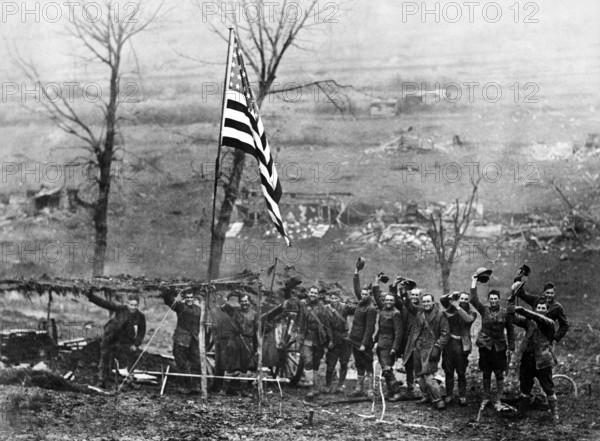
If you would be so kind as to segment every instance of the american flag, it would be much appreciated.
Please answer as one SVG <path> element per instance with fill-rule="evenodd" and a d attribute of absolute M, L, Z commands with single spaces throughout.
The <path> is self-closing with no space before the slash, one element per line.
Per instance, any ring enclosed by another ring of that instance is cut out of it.
<path fill-rule="evenodd" d="M 240 149 L 256 158 L 258 163 L 262 190 L 271 219 L 277 230 L 285 240 L 288 247 L 291 243 L 285 231 L 278 203 L 282 194 L 282 189 L 270 150 L 255 98 L 252 91 L 236 36 L 232 40 L 232 45 L 229 76 L 226 87 L 225 107 L 223 113 L 223 119 L 221 145 Z"/>

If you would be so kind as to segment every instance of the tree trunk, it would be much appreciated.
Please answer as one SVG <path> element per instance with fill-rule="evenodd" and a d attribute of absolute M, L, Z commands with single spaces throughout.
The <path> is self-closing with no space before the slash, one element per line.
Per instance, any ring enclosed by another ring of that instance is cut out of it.
<path fill-rule="evenodd" d="M 224 198 L 222 202 L 214 232 L 211 237 L 211 244 L 207 275 L 208 280 L 213 280 L 218 278 L 220 274 L 220 267 L 225 239 L 225 235 L 229 226 L 230 221 L 234 206 L 238 196 L 238 191 L 241 180 L 245 159 L 245 154 L 242 150 L 236 149 L 233 155 L 233 159 L 232 168 L 228 183 L 224 190 Z"/>
<path fill-rule="evenodd" d="M 104 149 L 97 154 L 97 158 L 100 171 L 100 176 L 98 184 L 98 198 L 95 205 L 94 212 L 94 223 L 96 232 L 93 269 L 93 276 L 95 277 L 104 275 L 104 270 L 107 242 L 107 236 L 108 228 L 107 221 L 109 198 L 111 182 L 111 168 L 113 157 L 116 129 L 116 119 L 118 92 L 118 74 L 120 63 L 120 46 L 115 56 L 114 64 L 111 67 L 110 92 L 109 101 L 106 110 L 106 136 L 104 142 Z"/>
<path fill-rule="evenodd" d="M 94 207 L 94 216 L 93 216 L 95 231 L 95 244 L 93 266 L 93 276 L 96 277 L 104 275 L 104 268 L 107 244 L 107 234 L 108 228 L 107 221 L 108 207 L 110 188 L 110 169 L 111 161 L 104 159 L 106 155 L 102 155 L 102 160 L 100 161 L 100 177 L 98 185 L 99 195 Z"/>
<path fill-rule="evenodd" d="M 441 268 L 442 282 L 442 286 L 443 294 L 447 294 L 450 293 L 449 279 L 451 271 L 451 264 L 444 259 L 440 262 Z"/>

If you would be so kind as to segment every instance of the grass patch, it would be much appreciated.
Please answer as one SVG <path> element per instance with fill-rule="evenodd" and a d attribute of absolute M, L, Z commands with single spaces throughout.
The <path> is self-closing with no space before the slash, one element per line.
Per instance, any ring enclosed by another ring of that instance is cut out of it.
<path fill-rule="evenodd" d="M 24 392 L 22 393 L 10 393 L 7 395 L 6 406 L 6 412 L 9 414 L 14 413 L 12 414 L 20 413 L 24 411 L 28 411 L 37 412 L 43 409 L 45 405 L 49 404 L 52 400 L 50 395 L 47 392 L 35 391 L 31 393 Z"/>

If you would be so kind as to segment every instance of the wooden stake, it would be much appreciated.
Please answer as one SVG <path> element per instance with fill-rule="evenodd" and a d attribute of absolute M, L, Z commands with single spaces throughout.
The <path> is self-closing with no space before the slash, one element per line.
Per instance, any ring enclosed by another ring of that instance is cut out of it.
<path fill-rule="evenodd" d="M 52 337 L 52 327 L 50 319 L 51 317 L 51 304 L 53 299 L 52 296 L 52 291 L 48 289 L 48 295 L 47 312 L 46 331 L 47 331 L 49 336 Z"/>
<path fill-rule="evenodd" d="M 200 320 L 199 341 L 199 345 L 201 366 L 201 386 L 202 396 L 205 401 L 208 397 L 207 384 L 207 363 L 205 338 L 206 310 L 206 298 L 203 294 L 200 297 L 200 307 L 201 311 Z"/>
<path fill-rule="evenodd" d="M 257 328 L 258 336 L 258 370 L 257 374 L 258 378 L 258 386 L 259 408 L 262 404 L 264 392 L 263 383 L 262 362 L 263 348 L 264 336 L 264 332 L 262 320 L 262 291 L 263 290 L 259 289 L 258 296 L 258 330 Z M 273 268 L 273 274 L 270 287 L 269 296 L 270 298 L 273 293 L 274 282 L 275 278 L 278 259 L 276 256 Z"/>
<path fill-rule="evenodd" d="M 160 395 L 162 396 L 164 392 L 164 391 L 167 381 L 170 368 L 170 365 L 167 365 L 166 372 L 163 373 L 164 377 L 162 383 L 162 385 L 160 391 Z M 162 366 L 161 369 L 162 371 Z"/>

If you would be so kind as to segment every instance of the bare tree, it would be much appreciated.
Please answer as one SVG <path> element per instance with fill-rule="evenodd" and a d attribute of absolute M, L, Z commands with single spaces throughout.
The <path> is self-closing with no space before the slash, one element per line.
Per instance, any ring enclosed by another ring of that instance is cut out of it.
<path fill-rule="evenodd" d="M 468 199 L 461 208 L 458 197 L 453 204 L 451 217 L 452 229 L 449 233 L 444 224 L 444 217 L 441 209 L 437 209 L 430 213 L 417 212 L 419 219 L 425 223 L 427 227 L 427 232 L 432 241 L 440 267 L 443 293 L 446 294 L 450 292 L 449 280 L 452 266 L 458 249 L 463 238 L 468 228 L 474 209 L 473 205 L 477 197 L 480 178 L 476 182 L 472 182 L 472 190 Z"/>
<path fill-rule="evenodd" d="M 108 226 L 107 221 L 109 198 L 111 187 L 111 170 L 119 139 L 119 108 L 123 101 L 120 88 L 123 71 L 122 61 L 126 45 L 135 36 L 147 28 L 156 19 L 162 4 L 155 8 L 147 18 L 141 19 L 140 3 L 130 2 L 123 6 L 112 0 L 103 0 L 101 12 L 95 17 L 91 17 L 85 13 L 74 13 L 66 30 L 82 45 L 87 56 L 83 59 L 89 63 L 94 62 L 101 63 L 107 69 L 108 83 L 108 97 L 100 96 L 97 104 L 103 117 L 99 121 L 93 117 L 85 117 L 82 111 L 76 109 L 71 97 L 61 93 L 57 94 L 44 84 L 34 62 L 17 55 L 14 59 L 28 79 L 38 86 L 43 99 L 39 100 L 44 112 L 60 129 L 84 142 L 82 146 L 88 153 L 87 163 L 98 171 L 93 181 L 97 191 L 93 201 L 86 204 L 92 211 L 95 231 L 95 242 L 93 266 L 93 276 L 103 276 L 107 243 Z M 87 1 L 81 5 L 85 8 Z M 94 3 L 96 9 L 99 3 Z"/>
<path fill-rule="evenodd" d="M 317 0 L 301 2 L 292 2 L 285 0 L 280 3 L 242 0 L 241 4 L 232 2 L 221 5 L 222 9 L 227 4 L 227 11 L 254 8 L 258 13 L 243 22 L 239 14 L 222 14 L 239 36 L 238 43 L 247 64 L 251 67 L 258 81 L 256 97 L 259 109 L 266 96 L 270 93 L 276 78 L 277 72 L 286 53 L 290 48 L 297 45 L 299 35 L 301 31 L 318 22 L 308 22 L 309 18 L 313 16 L 318 6 Z M 225 154 L 222 162 L 224 166 L 221 177 L 223 184 L 223 199 L 211 241 L 211 250 L 207 273 L 208 280 L 219 278 L 222 253 L 226 232 L 228 228 L 235 203 L 238 197 L 245 159 L 243 150 L 236 149 L 231 155 Z M 213 29 L 227 41 L 227 37 L 213 25 Z M 288 15 L 292 5 L 297 13 L 293 16 Z"/>

